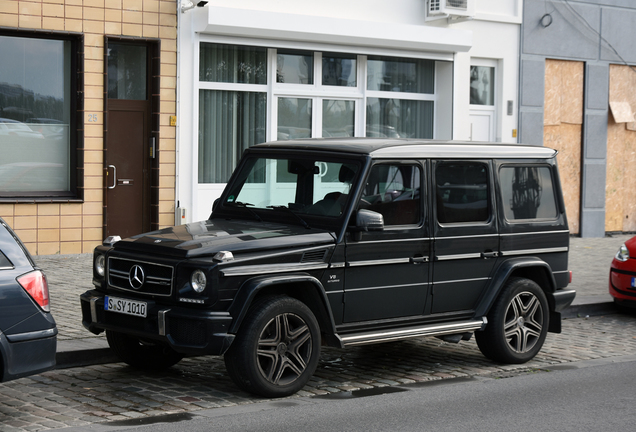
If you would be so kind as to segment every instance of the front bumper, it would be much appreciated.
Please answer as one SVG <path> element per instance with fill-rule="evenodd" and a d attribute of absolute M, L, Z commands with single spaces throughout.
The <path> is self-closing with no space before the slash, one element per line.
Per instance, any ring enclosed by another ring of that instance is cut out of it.
<path fill-rule="evenodd" d="M 636 277 L 636 273 L 631 271 L 612 268 L 610 269 L 609 284 L 609 294 L 615 299 L 630 302 L 636 301 L 636 287 L 633 286 L 632 279 Z"/>
<path fill-rule="evenodd" d="M 147 303 L 147 318 L 127 315 L 104 310 L 104 294 L 91 289 L 80 296 L 82 311 L 82 324 L 91 332 L 98 334 L 105 330 L 112 330 L 145 339 L 159 341 L 168 345 L 177 352 L 190 355 L 221 355 L 229 348 L 235 336 L 227 333 L 232 321 L 230 314 L 226 312 L 216 312 L 173 306 L 160 305 L 149 299 L 142 300 Z"/>

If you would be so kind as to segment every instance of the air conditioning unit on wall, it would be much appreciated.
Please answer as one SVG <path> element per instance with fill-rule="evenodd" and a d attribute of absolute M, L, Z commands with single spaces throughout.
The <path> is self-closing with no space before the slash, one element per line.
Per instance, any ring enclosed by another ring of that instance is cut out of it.
<path fill-rule="evenodd" d="M 470 18 L 474 17 L 475 11 L 475 6 L 474 4 L 475 0 L 428 0 L 427 15 L 427 19 L 452 18 Z"/>

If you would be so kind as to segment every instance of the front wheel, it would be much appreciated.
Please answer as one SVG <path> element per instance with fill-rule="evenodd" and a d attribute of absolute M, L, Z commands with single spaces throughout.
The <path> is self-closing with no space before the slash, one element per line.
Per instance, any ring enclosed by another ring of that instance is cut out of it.
<path fill-rule="evenodd" d="M 488 315 L 488 324 L 485 330 L 475 333 L 476 341 L 481 352 L 488 358 L 498 362 L 516 364 L 524 363 L 530 360 L 539 352 L 546 338 L 549 324 L 549 317 L 548 304 L 544 292 L 534 281 L 523 278 L 512 278 L 505 286 Z"/>
<path fill-rule="evenodd" d="M 265 397 L 284 397 L 295 393 L 304 387 L 313 374 L 317 366 L 320 353 L 320 330 L 314 315 L 308 307 L 298 300 L 288 297 L 266 297 L 257 301 L 251 308 L 234 341 L 224 357 L 228 374 L 237 385 L 244 390 Z"/>
<path fill-rule="evenodd" d="M 107 330 L 106 335 L 109 346 L 120 359 L 129 365 L 138 369 L 153 370 L 160 370 L 168 368 L 179 362 L 184 356 L 166 345 L 159 344 L 149 341 L 144 341 L 132 336 L 127 335 L 123 333 Z"/>

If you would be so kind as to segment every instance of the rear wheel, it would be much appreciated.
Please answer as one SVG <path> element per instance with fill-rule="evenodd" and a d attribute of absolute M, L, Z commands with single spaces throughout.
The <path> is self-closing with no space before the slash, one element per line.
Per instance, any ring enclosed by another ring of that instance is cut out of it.
<path fill-rule="evenodd" d="M 320 330 L 314 315 L 306 305 L 295 299 L 288 297 L 266 297 L 257 301 L 252 307 L 233 343 L 224 358 L 228 373 L 235 383 L 244 390 L 265 397 L 281 397 L 290 395 L 302 389 L 316 370 L 320 352 Z"/>
<path fill-rule="evenodd" d="M 523 278 L 513 278 L 505 286 L 488 315 L 488 324 L 485 330 L 475 333 L 476 341 L 482 353 L 492 360 L 504 363 L 518 364 L 527 362 L 539 352 L 546 338 L 549 322 L 548 304 L 544 292 L 534 281 Z"/>
<path fill-rule="evenodd" d="M 179 362 L 184 356 L 168 346 L 149 341 L 143 341 L 138 338 L 118 332 L 107 330 L 106 335 L 109 346 L 120 359 L 129 365 L 136 368 L 148 370 L 160 370 L 168 368 Z"/>

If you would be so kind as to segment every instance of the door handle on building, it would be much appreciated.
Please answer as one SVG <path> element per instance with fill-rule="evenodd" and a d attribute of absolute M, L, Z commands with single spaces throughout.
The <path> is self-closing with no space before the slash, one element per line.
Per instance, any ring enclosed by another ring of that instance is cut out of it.
<path fill-rule="evenodd" d="M 108 189 L 113 189 L 115 188 L 117 184 L 116 167 L 113 165 L 108 165 L 108 168 L 112 168 L 113 170 L 113 181 L 112 186 L 108 186 Z"/>

